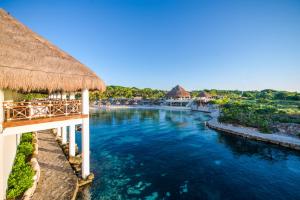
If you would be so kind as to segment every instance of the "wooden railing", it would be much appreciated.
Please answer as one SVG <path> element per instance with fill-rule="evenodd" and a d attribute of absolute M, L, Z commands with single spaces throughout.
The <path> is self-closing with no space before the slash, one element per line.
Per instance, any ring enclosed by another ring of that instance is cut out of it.
<path fill-rule="evenodd" d="M 29 102 L 4 102 L 3 104 L 5 117 L 5 121 L 25 120 L 29 120 L 39 118 L 46 118 L 50 117 L 63 116 L 81 114 L 82 108 L 81 100 L 36 100 Z"/>

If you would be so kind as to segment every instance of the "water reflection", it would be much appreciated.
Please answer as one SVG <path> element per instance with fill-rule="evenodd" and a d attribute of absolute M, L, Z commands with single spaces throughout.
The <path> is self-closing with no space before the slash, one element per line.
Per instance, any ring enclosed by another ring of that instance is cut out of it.
<path fill-rule="evenodd" d="M 136 110 L 129 110 L 125 112 L 124 111 L 124 110 L 119 109 L 121 110 L 115 109 L 117 110 L 111 110 L 108 112 L 104 110 L 100 110 L 95 112 L 92 112 L 90 116 L 92 120 L 90 121 L 95 124 L 102 122 L 110 124 L 121 124 L 125 121 L 129 121 L 133 119 L 136 115 L 137 114 Z"/>
<path fill-rule="evenodd" d="M 300 154 L 296 152 L 292 152 L 284 148 L 273 145 L 260 142 L 252 141 L 245 138 L 242 138 L 238 136 L 233 136 L 226 134 L 228 133 L 219 132 L 218 137 L 218 142 L 223 144 L 232 151 L 235 156 L 256 156 L 260 158 L 261 159 L 270 161 L 274 162 L 278 161 L 287 160 L 289 155 L 295 155 L 300 156 Z"/>
<path fill-rule="evenodd" d="M 159 121 L 160 115 L 159 110 L 150 110 L 146 109 L 142 110 L 132 109 L 113 109 L 108 111 L 104 110 L 101 110 L 92 112 L 90 116 L 92 120 L 92 123 L 97 124 L 100 122 L 98 121 L 111 124 L 122 124 L 129 121 L 136 120 L 144 121 L 147 120 Z"/>
<path fill-rule="evenodd" d="M 187 116 L 187 111 L 166 111 L 165 114 L 165 120 L 173 125 L 174 127 L 179 128 L 185 127 L 188 126 L 190 120 L 188 114 Z"/>

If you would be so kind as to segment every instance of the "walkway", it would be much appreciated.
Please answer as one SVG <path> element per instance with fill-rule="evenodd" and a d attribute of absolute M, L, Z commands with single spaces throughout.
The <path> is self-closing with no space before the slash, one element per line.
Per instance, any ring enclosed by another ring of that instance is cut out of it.
<path fill-rule="evenodd" d="M 207 123 L 209 127 L 218 130 L 226 132 L 244 137 L 251 139 L 257 140 L 280 145 L 286 147 L 293 149 L 300 150 L 300 139 L 293 137 L 274 133 L 272 134 L 268 134 L 262 133 L 256 130 L 256 129 L 244 127 L 234 126 L 230 124 L 226 124 L 218 122 L 217 117 L 218 117 L 218 113 L 211 113 L 212 119 Z"/>
<path fill-rule="evenodd" d="M 76 189 L 77 178 L 73 171 L 62 150 L 56 141 L 54 135 L 48 131 L 42 131 L 38 133 L 38 162 L 40 166 L 41 170 L 40 178 L 35 192 L 31 200 L 63 200 L 72 199 L 74 193 Z"/>

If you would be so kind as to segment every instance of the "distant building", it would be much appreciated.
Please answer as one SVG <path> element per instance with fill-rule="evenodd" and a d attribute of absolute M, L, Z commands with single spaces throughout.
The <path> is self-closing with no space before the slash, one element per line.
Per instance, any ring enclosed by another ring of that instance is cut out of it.
<path fill-rule="evenodd" d="M 167 99 L 190 99 L 191 97 L 190 93 L 185 90 L 184 88 L 179 85 L 176 86 L 170 91 L 166 94 Z"/>
<path fill-rule="evenodd" d="M 198 96 L 198 100 L 199 100 L 206 103 L 207 102 L 211 100 L 212 98 L 212 96 L 208 93 L 204 91 L 200 92 Z"/>
<path fill-rule="evenodd" d="M 177 85 L 170 91 L 166 94 L 166 98 L 165 105 L 170 106 L 172 106 L 187 107 L 189 103 L 190 104 L 192 100 L 191 101 L 191 96 L 189 92 L 188 92 L 182 87 L 178 85 Z"/>

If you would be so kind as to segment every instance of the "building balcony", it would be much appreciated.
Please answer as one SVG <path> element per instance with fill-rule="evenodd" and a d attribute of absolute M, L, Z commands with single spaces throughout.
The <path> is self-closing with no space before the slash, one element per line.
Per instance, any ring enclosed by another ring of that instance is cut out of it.
<path fill-rule="evenodd" d="M 3 126 L 4 128 L 25 125 L 41 123 L 48 122 L 58 121 L 76 118 L 82 118 L 82 104 L 81 100 L 51 100 L 47 99 L 45 100 L 34 100 L 27 102 L 14 102 L 8 101 L 3 103 L 4 117 L 4 121 Z"/>

